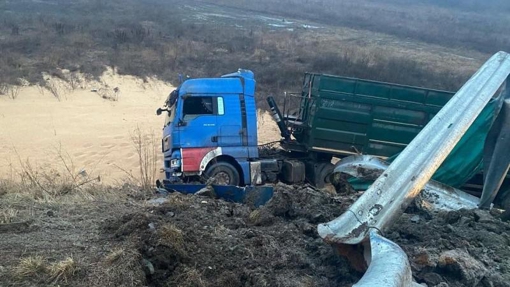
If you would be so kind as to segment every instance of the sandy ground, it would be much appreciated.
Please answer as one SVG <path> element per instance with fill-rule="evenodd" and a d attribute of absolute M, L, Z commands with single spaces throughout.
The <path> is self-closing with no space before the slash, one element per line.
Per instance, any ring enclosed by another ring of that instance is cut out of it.
<path fill-rule="evenodd" d="M 154 143 L 158 157 L 158 174 L 161 166 L 160 140 L 163 116 L 157 117 L 154 110 L 160 107 L 173 87 L 168 83 L 155 79 L 142 80 L 131 76 L 121 76 L 108 69 L 99 81 L 87 81 L 82 78 L 79 87 L 73 90 L 69 85 L 58 79 L 48 77 L 51 85 L 60 97 L 60 101 L 47 89 L 31 86 L 21 88 L 16 99 L 12 100 L 5 96 L 0 97 L 0 178 L 9 178 L 16 179 L 20 170 L 20 161 L 24 163 L 28 160 L 33 168 L 53 168 L 61 171 L 64 167 L 62 157 L 75 175 L 84 169 L 90 177 L 101 176 L 102 181 L 108 183 L 116 183 L 127 178 L 127 172 L 138 176 L 139 162 L 132 138 L 138 125 L 145 135 L 154 135 Z M 259 112 L 260 143 L 264 143 L 277 140 L 279 132 L 270 115 L 264 112 Z M 118 92 L 113 91 L 118 87 Z"/>
<path fill-rule="evenodd" d="M 60 96 L 60 102 L 50 91 L 32 86 L 20 88 L 18 97 L 13 100 L 6 97 L 0 97 L 0 177 L 15 177 L 20 165 L 20 160 L 24 162 L 29 161 L 33 167 L 47 168 L 49 166 L 62 166 L 61 154 L 75 173 L 84 170 L 91 176 L 99 175 L 108 183 L 126 177 L 126 171 L 136 173 L 138 169 L 138 157 L 131 137 L 138 125 L 144 134 L 154 133 L 158 148 L 163 118 L 156 116 L 155 111 L 163 102 L 172 88 L 170 84 L 154 79 L 145 81 L 129 76 L 120 76 L 109 69 L 99 81 L 82 81 L 79 87 L 73 90 L 61 80 L 50 78 L 51 83 Z M 113 91 L 118 87 L 118 92 Z"/>
<path fill-rule="evenodd" d="M 281 138 L 280 136 L 280 132 L 276 123 L 273 119 L 269 112 L 259 110 L 258 115 L 258 140 L 259 144 L 263 144 L 272 142 L 277 141 Z"/>

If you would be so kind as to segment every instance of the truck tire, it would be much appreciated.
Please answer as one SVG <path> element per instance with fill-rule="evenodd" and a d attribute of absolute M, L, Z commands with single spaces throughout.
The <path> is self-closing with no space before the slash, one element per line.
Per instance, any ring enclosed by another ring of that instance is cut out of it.
<path fill-rule="evenodd" d="M 240 177 L 239 173 L 236 168 L 232 165 L 226 162 L 218 162 L 213 164 L 205 170 L 205 175 L 209 178 L 213 178 L 213 184 L 222 185 L 231 185 L 238 186 L 240 183 Z"/>
<path fill-rule="evenodd" d="M 330 177 L 333 171 L 334 167 L 334 165 L 328 162 L 329 163 L 322 163 L 318 165 L 317 171 L 315 185 L 318 188 L 324 188 L 326 185 L 331 183 Z"/>

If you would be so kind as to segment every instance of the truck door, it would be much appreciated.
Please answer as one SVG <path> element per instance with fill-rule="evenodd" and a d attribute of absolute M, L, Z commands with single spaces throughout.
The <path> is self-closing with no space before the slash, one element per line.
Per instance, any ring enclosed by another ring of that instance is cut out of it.
<path fill-rule="evenodd" d="M 219 138 L 219 145 L 223 147 L 238 147 L 242 146 L 242 138 L 243 134 L 242 129 L 242 119 L 241 119 L 237 95 L 227 95 L 218 98 L 225 106 L 229 108 L 227 113 L 219 113 L 217 118 L 217 122 L 219 129 L 220 133 Z"/>
<path fill-rule="evenodd" d="M 208 95 L 185 95 L 183 97 L 181 117 L 178 127 L 180 135 L 180 140 L 181 148 L 199 148 L 214 147 L 218 146 L 218 137 L 219 133 L 217 125 L 217 115 L 219 111 L 223 110 L 223 107 L 218 107 L 217 97 Z"/>

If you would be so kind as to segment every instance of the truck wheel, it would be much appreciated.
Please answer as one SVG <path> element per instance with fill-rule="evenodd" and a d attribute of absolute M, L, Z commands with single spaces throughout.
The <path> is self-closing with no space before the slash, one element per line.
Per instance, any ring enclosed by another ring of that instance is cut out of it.
<path fill-rule="evenodd" d="M 205 175 L 209 178 L 213 178 L 213 184 L 222 185 L 231 185 L 238 186 L 240 183 L 240 177 L 238 172 L 236 168 L 232 165 L 226 162 L 219 162 L 212 165 L 205 171 Z"/>
<path fill-rule="evenodd" d="M 319 168 L 317 168 L 318 173 L 316 177 L 316 184 L 315 182 L 316 187 L 320 188 L 324 188 L 326 185 L 331 183 L 330 177 L 332 174 L 334 167 L 334 165 L 330 163 L 322 163 L 324 164 L 320 164 Z"/>

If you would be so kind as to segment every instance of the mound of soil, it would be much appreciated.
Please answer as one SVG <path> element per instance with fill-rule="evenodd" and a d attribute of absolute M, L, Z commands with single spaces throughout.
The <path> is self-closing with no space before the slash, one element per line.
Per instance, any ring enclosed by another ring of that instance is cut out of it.
<path fill-rule="evenodd" d="M 278 184 L 276 188 L 274 197 L 266 206 L 254 210 L 247 206 L 199 196 L 171 194 L 163 204 L 149 208 L 145 213 L 136 212 L 125 216 L 120 220 L 105 223 L 104 230 L 112 235 L 116 240 L 137 239 L 139 251 L 142 255 L 148 285 L 155 286 L 349 286 L 359 280 L 361 274 L 351 269 L 345 259 L 340 256 L 317 235 L 316 228 L 318 223 L 330 220 L 342 214 L 346 208 L 352 204 L 353 199 L 331 195 L 305 187 L 295 187 Z"/>
<path fill-rule="evenodd" d="M 328 221 L 342 214 L 356 199 L 356 194 L 338 196 L 307 187 L 278 184 L 275 189 L 275 195 L 269 203 L 259 209 L 202 196 L 172 194 L 153 206 L 104 223 L 103 231 L 111 236 L 113 240 L 134 242 L 135 247 L 142 257 L 140 266 L 145 272 L 146 285 L 151 286 L 351 286 L 361 278 L 362 274 L 351 268 L 346 259 L 340 256 L 317 235 L 316 224 Z M 430 214 L 411 207 L 385 236 L 399 244 L 409 256 L 415 280 L 427 286 L 510 286 L 509 236 L 510 226 L 488 212 L 480 210 Z"/>
<path fill-rule="evenodd" d="M 386 236 L 400 245 L 408 255 L 413 269 L 413 275 L 417 281 L 426 283 L 430 286 L 435 286 L 444 282 L 450 287 L 473 286 L 510 286 L 510 224 L 499 220 L 499 214 L 481 210 L 461 210 L 461 211 L 438 213 L 431 216 L 427 216 L 412 214 L 404 214 L 395 224 L 393 228 Z"/>
<path fill-rule="evenodd" d="M 106 200 L 57 202 L 15 201 L 3 196 L 0 201 L 0 210 L 5 217 L 11 214 L 11 220 L 0 224 L 0 286 L 156 286 L 199 287 L 298 286 L 351 286 L 361 278 L 362 274 L 352 269 L 348 262 L 318 236 L 316 228 L 318 223 L 326 222 L 340 215 L 352 204 L 359 194 L 346 192 L 338 195 L 330 191 L 318 191 L 306 186 L 291 186 L 277 184 L 273 198 L 264 206 L 257 209 L 204 196 L 175 194 L 146 201 L 128 196 Z M 468 210 L 432 214 L 413 206 L 384 235 L 401 246 L 409 257 L 415 280 L 427 286 L 453 287 L 468 286 L 497 287 L 510 286 L 510 224 L 501 221 L 495 211 Z M 56 277 L 53 273 L 60 262 L 67 262 L 71 257 L 77 266 L 72 272 Z M 126 194 L 130 189 L 125 187 L 115 192 Z"/>

